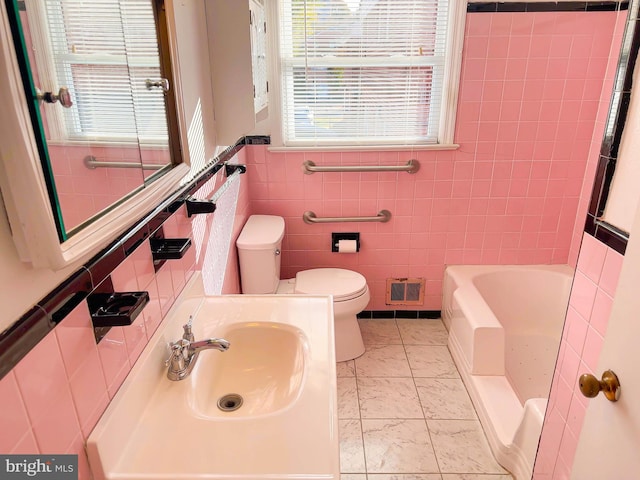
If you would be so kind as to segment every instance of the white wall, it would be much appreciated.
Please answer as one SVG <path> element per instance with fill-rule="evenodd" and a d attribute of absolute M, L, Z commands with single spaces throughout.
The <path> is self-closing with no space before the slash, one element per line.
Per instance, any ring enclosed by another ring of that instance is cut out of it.
<path fill-rule="evenodd" d="M 22 263 L 19 258 L 11 236 L 11 230 L 4 209 L 4 203 L 0 202 L 2 213 L 0 217 L 0 306 L 2 313 L 0 320 L 0 331 L 5 329 L 16 321 L 24 313 L 74 271 L 77 267 L 71 266 L 57 272 L 46 269 L 32 269 L 29 264 Z"/>
<path fill-rule="evenodd" d="M 604 220 L 626 232 L 630 232 L 633 222 L 637 204 L 640 197 L 640 161 L 638 161 L 638 152 L 640 152 L 640 90 L 636 87 L 632 92 L 628 115 L 624 128 L 617 160 L 615 172 L 604 214 Z M 634 85 L 640 71 L 637 65 L 634 74 Z"/>
<path fill-rule="evenodd" d="M 192 165 L 192 171 L 201 169 L 207 160 L 214 156 L 216 145 L 215 126 L 211 80 L 211 72 L 207 36 L 207 27 L 205 11 L 205 0 L 175 0 L 173 4 L 173 17 L 177 47 L 177 56 L 174 60 L 174 67 L 180 80 L 181 85 L 184 122 L 181 126 L 188 138 L 185 152 L 188 156 Z"/>

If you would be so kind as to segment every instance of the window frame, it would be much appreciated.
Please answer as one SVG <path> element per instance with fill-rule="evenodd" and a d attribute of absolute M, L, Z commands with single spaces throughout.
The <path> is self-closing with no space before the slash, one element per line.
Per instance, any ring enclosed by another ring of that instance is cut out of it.
<path fill-rule="evenodd" d="M 454 141 L 454 135 L 461 69 L 466 13 L 466 2 L 459 0 L 450 0 L 447 23 L 449 28 L 447 33 L 443 80 L 437 141 L 433 143 L 405 144 L 393 142 L 383 142 L 367 143 L 354 140 L 337 141 L 318 143 L 314 140 L 284 141 L 284 123 L 282 99 L 283 65 L 280 46 L 280 1 L 267 2 L 267 20 L 270 27 L 267 32 L 270 63 L 269 74 L 269 129 L 272 141 L 270 150 L 345 150 L 354 149 L 363 150 L 383 148 L 397 150 L 411 149 L 436 150 L 451 150 L 459 147 Z"/>
<path fill-rule="evenodd" d="M 169 130 L 166 139 L 160 140 L 156 137 L 148 137 L 140 136 L 137 130 L 130 136 L 117 136 L 113 135 L 97 136 L 73 132 L 74 127 L 67 122 L 64 111 L 59 108 L 47 109 L 47 121 L 48 143 L 54 145 L 85 145 L 90 142 L 92 145 L 116 147 L 143 146 L 150 149 L 159 148 L 166 149 L 169 142 Z M 62 85 L 66 87 L 69 83 L 59 77 L 56 67 L 53 50 L 49 36 L 49 29 L 47 8 L 43 0 L 24 0 L 27 8 L 31 36 L 35 45 L 34 58 L 41 85 L 53 86 L 57 89 Z M 163 77 L 161 57 L 164 53 L 158 52 L 159 71 L 158 76 Z M 164 102 L 164 117 L 168 119 L 169 115 L 166 99 Z M 126 60 L 118 65 L 126 67 L 130 65 Z M 158 35 L 157 26 L 153 24 L 154 34 Z M 91 65 L 91 62 L 84 62 L 85 65 Z M 171 128 L 167 122 L 167 131 Z M 138 66 L 139 61 L 133 66 Z"/>

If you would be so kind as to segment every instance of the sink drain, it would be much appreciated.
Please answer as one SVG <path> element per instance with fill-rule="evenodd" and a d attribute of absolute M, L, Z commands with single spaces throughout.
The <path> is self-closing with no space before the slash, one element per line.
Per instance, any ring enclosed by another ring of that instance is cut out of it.
<path fill-rule="evenodd" d="M 228 394 L 223 396 L 218 400 L 217 405 L 220 410 L 227 412 L 235 411 L 241 407 L 243 403 L 243 400 L 241 396 L 237 394 Z"/>

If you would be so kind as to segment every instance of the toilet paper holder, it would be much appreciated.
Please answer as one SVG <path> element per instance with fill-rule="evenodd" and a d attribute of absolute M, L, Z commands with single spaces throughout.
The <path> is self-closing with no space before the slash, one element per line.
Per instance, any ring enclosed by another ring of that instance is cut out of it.
<path fill-rule="evenodd" d="M 338 253 L 339 251 L 339 240 L 356 240 L 356 252 L 359 252 L 360 248 L 360 232 L 333 232 L 331 242 L 331 251 Z"/>

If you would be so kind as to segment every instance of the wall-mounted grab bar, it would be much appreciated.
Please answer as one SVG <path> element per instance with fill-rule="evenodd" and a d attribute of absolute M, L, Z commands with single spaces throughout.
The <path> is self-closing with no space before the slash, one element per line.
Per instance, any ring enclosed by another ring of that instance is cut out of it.
<path fill-rule="evenodd" d="M 83 159 L 85 165 L 88 169 L 105 168 L 131 168 L 147 170 L 159 170 L 167 166 L 165 164 L 144 164 L 137 162 L 125 162 L 103 161 L 99 161 L 95 156 L 89 155 Z"/>
<path fill-rule="evenodd" d="M 411 174 L 415 173 L 419 170 L 420 166 L 419 162 L 415 159 L 411 159 L 404 165 L 400 165 L 396 166 L 392 165 L 372 165 L 368 166 L 364 165 L 358 166 L 354 165 L 350 166 L 333 165 L 335 166 L 318 166 L 312 161 L 306 160 L 308 161 L 303 162 L 302 168 L 305 174 L 310 174 L 324 172 L 376 172 L 403 171 Z"/>
<path fill-rule="evenodd" d="M 355 222 L 378 222 L 385 223 L 389 221 L 392 215 L 390 211 L 386 210 L 382 210 L 375 216 L 349 217 L 317 217 L 315 213 L 311 211 L 304 212 L 303 217 L 303 221 L 308 224 L 323 223 L 331 223 L 338 222 L 336 223 Z"/>

